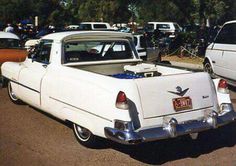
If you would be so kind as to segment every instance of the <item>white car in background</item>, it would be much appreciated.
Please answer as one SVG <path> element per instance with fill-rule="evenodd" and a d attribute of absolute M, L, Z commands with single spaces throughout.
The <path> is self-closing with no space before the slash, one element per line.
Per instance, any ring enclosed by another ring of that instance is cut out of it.
<path fill-rule="evenodd" d="M 25 47 L 28 52 L 30 52 L 35 46 L 35 45 L 39 44 L 40 40 L 41 39 L 29 39 L 31 40 L 27 40 L 25 43 Z"/>
<path fill-rule="evenodd" d="M 82 30 L 111 30 L 112 28 L 109 23 L 103 22 L 82 22 L 81 24 L 80 22 L 79 29 Z"/>
<path fill-rule="evenodd" d="M 203 65 L 204 65 L 205 72 L 206 71 L 213 77 L 219 76 L 223 78 L 227 79 L 228 83 L 234 86 L 236 86 L 236 20 L 228 22 L 225 23 L 215 39 L 215 41 L 209 45 L 206 51 L 206 53 Z"/>
<path fill-rule="evenodd" d="M 145 38 L 143 34 L 134 34 L 134 41 L 135 47 L 137 51 L 140 58 L 144 60 L 147 58 L 147 53 L 146 46 L 147 48 Z"/>
<path fill-rule="evenodd" d="M 65 28 L 68 30 L 75 30 L 79 29 L 79 25 L 69 25 Z"/>
<path fill-rule="evenodd" d="M 166 34 L 170 34 L 169 35 L 170 38 L 174 38 L 176 37 L 176 33 L 178 33 L 182 31 L 182 29 L 177 23 L 173 22 L 148 22 L 148 26 L 151 30 L 152 28 L 153 30 L 158 29 L 162 32 Z"/>

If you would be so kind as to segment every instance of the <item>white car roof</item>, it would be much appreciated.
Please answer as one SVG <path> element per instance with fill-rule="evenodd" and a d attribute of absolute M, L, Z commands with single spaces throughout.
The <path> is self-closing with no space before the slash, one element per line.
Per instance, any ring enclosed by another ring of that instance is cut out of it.
<path fill-rule="evenodd" d="M 70 31 L 68 32 L 61 32 L 49 34 L 42 37 L 42 39 L 51 40 L 52 40 L 60 42 L 63 40 L 68 40 L 76 38 L 85 39 L 94 38 L 98 39 L 101 38 L 105 39 L 104 38 L 108 39 L 111 38 L 127 38 L 132 39 L 132 35 L 128 33 L 117 32 L 109 31 Z"/>
<path fill-rule="evenodd" d="M 19 40 L 19 37 L 13 33 L 0 31 L 0 38 L 4 38 L 17 39 Z"/>
<path fill-rule="evenodd" d="M 82 22 L 79 24 L 106 24 L 111 25 L 109 23 L 103 22 Z"/>
<path fill-rule="evenodd" d="M 175 22 L 148 22 L 148 24 L 173 24 L 177 22 Z"/>
<path fill-rule="evenodd" d="M 236 20 L 231 20 L 233 21 L 229 21 L 224 24 L 227 24 L 236 23 Z"/>

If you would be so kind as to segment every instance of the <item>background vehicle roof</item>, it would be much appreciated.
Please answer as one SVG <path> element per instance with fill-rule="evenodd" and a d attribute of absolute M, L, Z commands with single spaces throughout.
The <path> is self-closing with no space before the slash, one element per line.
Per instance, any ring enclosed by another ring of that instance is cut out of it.
<path fill-rule="evenodd" d="M 151 23 L 156 24 L 172 24 L 177 22 L 148 22 L 149 25 Z"/>
<path fill-rule="evenodd" d="M 82 22 L 79 24 L 108 24 L 109 26 L 109 23 L 105 22 Z"/>
<path fill-rule="evenodd" d="M 5 38 L 18 39 L 19 41 L 19 37 L 16 35 L 12 33 L 0 31 L 0 38 Z"/>
<path fill-rule="evenodd" d="M 85 39 L 94 38 L 109 38 L 127 38 L 132 39 L 132 35 L 128 33 L 117 32 L 111 31 L 66 31 L 68 32 L 64 32 L 54 33 L 50 34 L 43 37 L 41 38 L 44 39 L 53 40 L 57 41 L 61 41 L 66 39 L 81 38 Z"/>
<path fill-rule="evenodd" d="M 236 23 L 236 20 L 231 20 L 233 21 L 229 21 L 224 24 Z"/>

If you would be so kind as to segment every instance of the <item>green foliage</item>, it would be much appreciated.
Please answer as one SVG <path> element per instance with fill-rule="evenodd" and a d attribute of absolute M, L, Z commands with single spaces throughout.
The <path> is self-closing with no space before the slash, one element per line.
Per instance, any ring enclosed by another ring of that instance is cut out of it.
<path fill-rule="evenodd" d="M 42 26 L 48 24 L 53 24 L 58 26 L 62 26 L 66 24 L 77 24 L 82 21 L 103 21 L 111 23 L 126 23 L 130 21 L 132 16 L 136 22 L 143 23 L 150 21 L 175 21 L 181 24 L 191 23 L 189 24 L 200 23 L 204 20 L 209 19 L 213 22 L 219 22 L 221 23 L 229 20 L 236 19 L 235 11 L 236 9 L 236 0 L 26 0 L 0 0 L 0 22 L 5 24 L 9 22 L 16 23 L 24 19 L 34 19 L 35 16 L 39 16 L 39 24 Z"/>

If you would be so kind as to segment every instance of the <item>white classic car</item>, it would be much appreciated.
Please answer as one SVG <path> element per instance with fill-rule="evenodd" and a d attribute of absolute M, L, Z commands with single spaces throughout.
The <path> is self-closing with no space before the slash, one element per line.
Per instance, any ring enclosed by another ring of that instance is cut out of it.
<path fill-rule="evenodd" d="M 188 134 L 195 138 L 198 132 L 218 127 L 234 121 L 236 116 L 229 98 L 227 83 L 223 80 L 216 79 L 214 84 L 209 75 L 203 72 L 195 73 L 183 70 L 152 64 L 144 64 L 137 54 L 131 35 L 119 32 L 84 32 L 66 32 L 50 34 L 42 38 L 39 45 L 34 53 L 23 62 L 19 63 L 13 62 L 7 62 L 2 65 L 2 74 L 7 83 L 10 98 L 14 103 L 18 103 L 22 101 L 53 115 L 58 118 L 72 123 L 74 132 L 77 139 L 80 143 L 88 147 L 96 145 L 97 136 L 110 139 L 117 142 L 125 144 L 137 144 L 142 142 L 153 141 Z M 217 93 L 220 97 L 217 101 Z"/>

